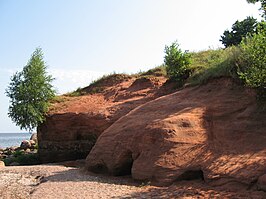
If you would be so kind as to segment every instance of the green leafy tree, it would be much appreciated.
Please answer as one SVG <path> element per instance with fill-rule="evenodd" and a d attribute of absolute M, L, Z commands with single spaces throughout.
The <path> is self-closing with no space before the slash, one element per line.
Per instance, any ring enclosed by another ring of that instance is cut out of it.
<path fill-rule="evenodd" d="M 166 46 L 165 49 L 165 53 L 164 62 L 166 66 L 166 71 L 169 78 L 177 81 L 181 83 L 183 83 L 185 79 L 187 79 L 189 76 L 190 71 L 188 67 L 190 65 L 191 61 L 191 55 L 186 52 L 181 52 L 183 51 L 179 48 L 179 44 L 177 42 L 173 42 L 170 46 Z"/>
<path fill-rule="evenodd" d="M 238 75 L 239 73 L 241 79 L 243 79 L 248 86 L 255 88 L 259 88 L 259 90 L 263 92 L 263 95 L 265 95 L 266 85 L 266 36 L 265 21 L 263 26 L 263 22 L 259 28 L 258 33 L 253 35 L 254 36 L 246 39 L 247 40 L 242 41 L 240 45 L 241 51 L 239 68 Z"/>
<path fill-rule="evenodd" d="M 55 92 L 51 83 L 53 79 L 51 75 L 48 75 L 46 71 L 47 67 L 43 59 L 43 54 L 41 48 L 37 48 L 32 55 L 26 66 L 25 66 L 21 72 L 16 72 L 11 78 L 11 82 L 6 90 L 6 94 L 10 99 L 10 103 L 8 115 L 20 128 L 31 131 L 44 121 L 44 114 L 48 111 L 49 103 L 48 101 L 55 96 Z"/>
<path fill-rule="evenodd" d="M 256 31 L 257 24 L 258 24 L 256 19 L 252 17 L 248 17 L 242 21 L 238 21 L 238 19 L 232 26 L 232 30 L 230 31 L 228 30 L 224 31 L 223 35 L 222 35 L 220 40 L 223 44 L 226 48 L 227 47 L 240 44 L 240 43 L 244 37 L 245 38 L 246 36 L 254 34 Z"/>
<path fill-rule="evenodd" d="M 262 15 L 266 20 L 266 0 L 247 0 L 248 3 L 253 3 L 254 4 L 258 2 L 262 3 L 261 4 L 261 8 L 259 9 L 262 11 Z"/>

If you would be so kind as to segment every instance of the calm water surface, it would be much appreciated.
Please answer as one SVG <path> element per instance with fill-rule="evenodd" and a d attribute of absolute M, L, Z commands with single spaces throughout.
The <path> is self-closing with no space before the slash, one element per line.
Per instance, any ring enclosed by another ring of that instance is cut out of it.
<path fill-rule="evenodd" d="M 4 148 L 14 146 L 20 146 L 20 145 L 23 140 L 29 140 L 31 136 L 31 134 L 27 133 L 0 133 L 0 148 Z"/>

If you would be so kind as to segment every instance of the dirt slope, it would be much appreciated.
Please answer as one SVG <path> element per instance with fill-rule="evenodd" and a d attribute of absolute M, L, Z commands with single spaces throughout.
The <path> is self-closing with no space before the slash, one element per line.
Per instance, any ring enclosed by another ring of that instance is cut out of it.
<path fill-rule="evenodd" d="M 161 97 L 136 108 L 117 121 L 102 133 L 87 158 L 87 168 L 95 172 L 105 172 L 115 175 L 132 174 L 133 179 L 144 181 L 151 181 L 158 184 L 170 184 L 178 180 L 200 179 L 214 186 L 224 185 L 229 187 L 237 184 L 252 189 L 256 189 L 256 183 L 258 178 L 266 173 L 266 130 L 265 125 L 266 111 L 257 105 L 254 92 L 235 84 L 231 79 L 221 78 L 223 79 L 213 80 L 204 86 L 187 88 L 172 94 Z"/>

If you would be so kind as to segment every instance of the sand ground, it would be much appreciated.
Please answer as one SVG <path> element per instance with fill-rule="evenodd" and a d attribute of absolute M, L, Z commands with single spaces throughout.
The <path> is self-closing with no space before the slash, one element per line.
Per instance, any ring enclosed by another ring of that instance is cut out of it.
<path fill-rule="evenodd" d="M 51 198 L 56 199 L 70 199 L 75 198 L 79 199 L 84 198 L 94 199 L 103 198 L 121 199 L 132 198 L 266 198 L 266 194 L 265 192 L 242 190 L 231 190 L 223 191 L 222 187 L 217 188 L 211 187 L 200 181 L 185 181 L 179 182 L 168 187 L 157 187 L 139 183 L 132 181 L 130 177 L 114 177 L 94 174 L 88 172 L 81 168 L 52 164 L 48 165 L 4 167 L 0 169 L 0 199 L 20 199 L 30 198 L 47 199 Z"/>

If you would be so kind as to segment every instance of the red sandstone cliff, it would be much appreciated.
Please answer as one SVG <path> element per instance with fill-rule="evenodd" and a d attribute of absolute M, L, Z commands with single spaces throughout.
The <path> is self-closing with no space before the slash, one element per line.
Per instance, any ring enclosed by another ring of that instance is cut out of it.
<path fill-rule="evenodd" d="M 164 84 L 166 79 L 162 77 L 144 78 L 137 79 L 131 77 L 121 78 L 117 81 L 104 81 L 101 86 L 96 88 L 91 86 L 83 89 L 85 95 L 77 97 L 63 97 L 60 102 L 54 104 L 47 117 L 47 121 L 38 128 L 39 148 L 40 157 L 45 162 L 61 161 L 87 157 L 86 162 L 87 169 L 97 172 L 103 172 L 115 175 L 124 175 L 131 174 L 134 179 L 144 181 L 150 181 L 161 185 L 170 184 L 177 180 L 201 179 L 213 186 L 223 185 L 234 186 L 235 183 L 251 188 L 256 187 L 259 177 L 266 173 L 266 130 L 265 126 L 266 114 L 265 105 L 258 105 L 256 100 L 254 91 L 234 83 L 231 79 L 223 78 L 212 80 L 205 85 L 185 88 L 176 92 L 172 89 L 170 84 Z M 257 186 L 264 187 L 262 182 L 261 177 Z M 95 89 L 101 92 L 94 93 Z"/>
<path fill-rule="evenodd" d="M 164 185 L 170 184 L 177 180 L 184 180 L 199 178 L 213 185 L 217 185 L 238 183 L 251 186 L 257 181 L 259 177 L 266 173 L 266 130 L 265 126 L 266 112 L 262 107 L 257 105 L 254 92 L 236 84 L 231 79 L 218 79 L 201 86 L 186 88 L 172 94 L 161 97 L 136 108 L 118 120 L 101 134 L 92 150 L 87 157 L 87 168 L 95 172 L 105 172 L 115 175 L 122 175 L 131 174 L 135 180 L 148 181 Z"/>
<path fill-rule="evenodd" d="M 39 126 L 38 130 L 39 152 L 42 162 L 55 162 L 85 158 L 95 143 L 99 135 L 106 129 L 121 117 L 125 115 L 130 111 L 143 104 L 169 92 L 170 85 L 166 87 L 161 85 L 167 80 L 163 77 L 150 77 L 135 78 L 124 75 L 112 75 L 109 77 L 105 78 L 96 85 L 94 85 L 87 87 L 82 90 L 83 95 L 77 97 L 61 96 L 59 100 L 53 104 L 46 118 L 46 122 Z"/>

